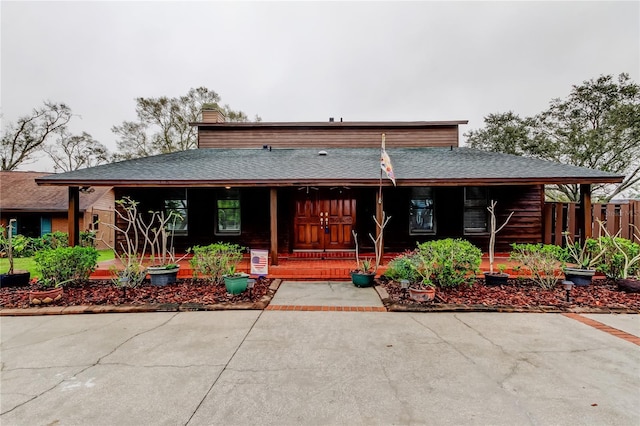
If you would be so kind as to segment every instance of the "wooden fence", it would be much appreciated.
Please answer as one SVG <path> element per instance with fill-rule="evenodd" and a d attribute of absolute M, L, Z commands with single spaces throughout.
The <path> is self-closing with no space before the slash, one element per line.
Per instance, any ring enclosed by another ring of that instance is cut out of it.
<path fill-rule="evenodd" d="M 640 200 L 630 200 L 625 202 L 601 204 L 597 203 L 592 203 L 592 214 L 593 220 L 591 226 L 593 238 L 602 234 L 598 220 L 602 221 L 608 231 L 612 236 L 620 232 L 619 236 L 640 242 Z M 544 214 L 544 244 L 564 245 L 564 240 L 563 232 L 567 232 L 572 236 L 574 241 L 583 241 L 577 225 L 577 219 L 581 217 L 579 204 L 574 203 L 546 202 Z"/>

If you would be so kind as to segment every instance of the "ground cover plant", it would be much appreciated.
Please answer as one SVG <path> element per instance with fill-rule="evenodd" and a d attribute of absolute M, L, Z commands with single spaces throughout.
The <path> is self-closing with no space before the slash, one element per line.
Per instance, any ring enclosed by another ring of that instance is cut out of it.
<path fill-rule="evenodd" d="M 197 279 L 179 279 L 176 283 L 165 286 L 153 286 L 147 281 L 134 288 L 129 288 L 125 294 L 109 280 L 96 280 L 88 281 L 75 285 L 66 285 L 63 298 L 59 301 L 55 302 L 50 306 L 110 305 L 141 305 L 164 304 L 200 304 L 204 305 L 221 304 L 256 303 L 269 293 L 269 287 L 272 280 L 264 278 L 258 278 L 252 289 L 237 295 L 228 295 L 224 285 L 212 285 L 209 280 Z M 0 308 L 29 308 L 29 301 L 28 292 L 38 287 L 33 283 L 30 287 L 22 288 L 0 288 Z"/>
<path fill-rule="evenodd" d="M 484 286 L 484 279 L 478 279 L 470 286 L 439 288 L 434 302 L 416 302 L 410 299 L 407 292 L 398 282 L 391 280 L 381 280 L 380 283 L 389 295 L 389 304 L 398 307 L 436 309 L 456 306 L 462 308 L 475 308 L 479 310 L 507 310 L 511 309 L 520 310 L 551 310 L 586 309 L 640 312 L 640 293 L 627 293 L 619 290 L 615 281 L 604 278 L 594 280 L 593 284 L 583 287 L 574 287 L 570 292 L 571 301 L 566 303 L 566 293 L 560 284 L 550 288 L 542 288 L 534 280 L 526 278 L 508 279 L 508 284 L 499 286 Z"/>

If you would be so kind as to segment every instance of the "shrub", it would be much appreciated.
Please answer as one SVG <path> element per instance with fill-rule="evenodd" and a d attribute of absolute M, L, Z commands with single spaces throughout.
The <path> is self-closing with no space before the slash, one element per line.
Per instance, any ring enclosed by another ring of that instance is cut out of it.
<path fill-rule="evenodd" d="M 45 234 L 41 238 L 41 248 L 46 249 L 55 249 L 68 246 L 68 234 L 60 231 L 56 231 L 54 232 Z"/>
<path fill-rule="evenodd" d="M 634 276 L 640 272 L 640 262 L 630 263 L 624 259 L 626 254 L 627 259 L 632 259 L 640 254 L 640 244 L 631 241 L 625 238 L 617 237 L 605 236 L 597 238 L 597 242 L 604 254 L 600 257 L 595 265 L 596 269 L 603 273 L 609 278 L 613 279 L 626 278 L 625 275 L 630 276 Z M 625 262 L 627 266 L 625 269 Z"/>
<path fill-rule="evenodd" d="M 414 252 L 408 252 L 397 256 L 389 262 L 387 269 L 384 275 L 390 279 L 395 281 L 406 280 L 412 282 L 416 282 L 418 278 L 418 275 L 415 269 L 415 265 Z"/>
<path fill-rule="evenodd" d="M 468 241 L 461 239 L 456 239 L 449 238 L 445 239 L 426 242 L 418 245 L 419 255 L 427 262 L 432 262 L 433 271 L 432 278 L 435 284 L 441 287 L 457 287 L 465 283 L 471 285 L 473 275 L 479 271 L 482 255 L 481 250 Z"/>
<path fill-rule="evenodd" d="M 559 278 L 561 278 L 561 272 L 558 267 L 561 260 L 565 255 L 561 247 L 549 244 L 545 245 L 541 244 L 520 244 L 514 243 L 512 246 L 512 251 L 510 255 L 510 259 L 521 263 L 531 270 L 533 280 L 541 287 L 545 289 L 550 289 L 554 287 Z"/>
<path fill-rule="evenodd" d="M 206 246 L 192 246 L 193 256 L 190 263 L 195 273 L 207 276 L 215 283 L 218 284 L 223 282 L 223 275 L 235 270 L 235 266 L 241 261 L 244 248 L 237 244 L 217 242 Z"/>
<path fill-rule="evenodd" d="M 81 246 L 86 247 L 95 247 L 97 236 L 95 231 L 81 231 L 79 241 Z"/>
<path fill-rule="evenodd" d="M 29 257 L 33 256 L 37 249 L 35 242 L 37 239 L 30 238 L 20 234 L 12 236 L 12 248 L 14 257 Z"/>
<path fill-rule="evenodd" d="M 36 253 L 34 259 L 41 273 L 41 280 L 44 286 L 56 286 L 68 283 L 77 283 L 87 279 L 97 266 L 98 251 L 92 247 L 86 247 L 76 246 L 74 247 L 64 247 L 40 251 Z"/>

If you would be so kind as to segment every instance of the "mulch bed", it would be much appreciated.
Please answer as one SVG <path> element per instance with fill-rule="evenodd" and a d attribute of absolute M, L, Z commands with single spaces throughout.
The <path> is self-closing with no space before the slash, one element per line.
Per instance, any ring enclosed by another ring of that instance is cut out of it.
<path fill-rule="evenodd" d="M 640 314 L 640 293 L 627 293 L 619 290 L 614 281 L 605 279 L 596 279 L 590 286 L 574 287 L 571 291 L 571 301 L 567 304 L 565 290 L 559 285 L 550 290 L 542 289 L 530 279 L 509 279 L 507 285 L 497 286 L 484 286 L 484 279 L 478 279 L 471 287 L 463 286 L 459 288 L 438 288 L 435 301 L 429 302 L 416 302 L 409 298 L 408 291 L 402 289 L 398 282 L 390 281 L 381 281 L 380 283 L 390 296 L 385 303 L 390 310 L 468 310 L 527 311 L 572 311 L 579 310 L 590 311 L 635 312 Z"/>
<path fill-rule="evenodd" d="M 115 286 L 108 280 L 88 281 L 82 285 L 74 286 L 65 286 L 63 298 L 47 306 L 113 305 L 182 305 L 186 304 L 197 305 L 212 305 L 225 304 L 229 305 L 250 304 L 261 301 L 266 296 L 273 296 L 273 291 L 269 289 L 272 279 L 258 278 L 253 288 L 238 295 L 231 295 L 227 293 L 224 285 L 214 285 L 204 280 L 182 279 L 173 284 L 161 287 L 155 286 L 145 283 L 135 288 L 127 288 L 125 295 L 122 289 Z M 38 290 L 38 286 L 32 285 L 28 287 L 10 288 L 0 288 L 0 308 L 29 308 L 29 290 Z"/>

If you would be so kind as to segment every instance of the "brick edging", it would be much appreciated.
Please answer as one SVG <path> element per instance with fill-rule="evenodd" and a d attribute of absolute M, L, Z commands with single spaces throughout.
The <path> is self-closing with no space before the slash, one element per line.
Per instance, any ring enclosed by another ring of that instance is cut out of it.
<path fill-rule="evenodd" d="M 576 313 L 564 313 L 563 316 L 573 319 L 584 324 L 592 327 L 616 337 L 620 338 L 636 345 L 640 346 L 640 337 L 631 334 L 607 325 L 595 320 L 588 318 Z"/>
<path fill-rule="evenodd" d="M 285 311 L 322 311 L 326 312 L 328 311 L 337 312 L 335 311 L 344 312 L 387 312 L 387 309 L 383 306 L 338 306 L 316 305 L 270 305 L 265 308 L 265 310 Z"/>

